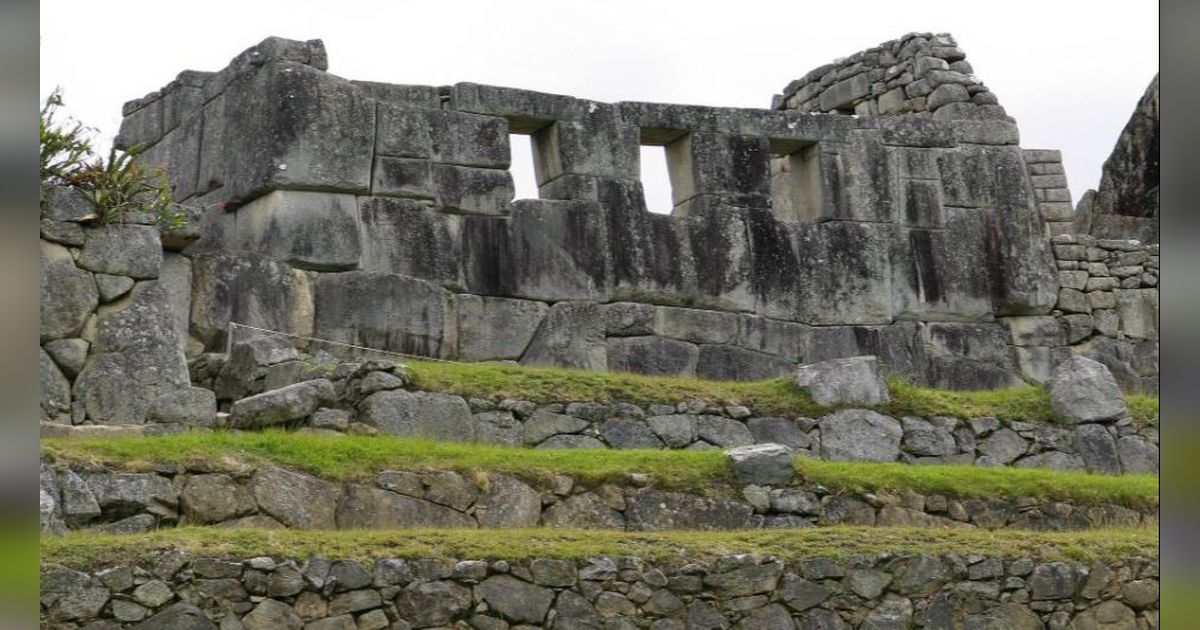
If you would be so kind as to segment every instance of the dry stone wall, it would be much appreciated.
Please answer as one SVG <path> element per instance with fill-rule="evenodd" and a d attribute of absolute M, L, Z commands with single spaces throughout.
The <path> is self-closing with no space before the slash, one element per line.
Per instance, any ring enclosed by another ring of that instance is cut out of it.
<path fill-rule="evenodd" d="M 1030 172 L 1038 207 L 1046 224 L 1048 232 L 1051 237 L 1075 233 L 1075 212 L 1063 165 L 1061 152 L 1056 150 L 1025 150 L 1024 155 L 1026 163 Z"/>
<path fill-rule="evenodd" d="M 79 529 L 110 533 L 137 533 L 178 525 L 217 525 L 223 527 L 325 529 L 558 527 L 635 531 L 710 530 L 807 527 L 844 524 L 870 526 L 1017 528 L 1037 530 L 1070 530 L 1157 525 L 1157 509 L 1021 497 L 974 498 L 940 494 L 834 491 L 799 479 L 773 485 L 718 483 L 702 492 L 659 487 L 646 476 L 632 473 L 623 481 L 588 486 L 565 474 L 546 481 L 527 481 L 506 474 L 466 475 L 451 471 L 431 472 L 395 470 L 379 471 L 373 483 L 337 482 L 282 468 L 246 466 L 232 472 L 209 465 L 159 465 L 156 472 L 139 472 L 82 464 L 52 464 L 44 459 L 41 466 L 42 528 L 46 534 Z"/>
<path fill-rule="evenodd" d="M 891 370 L 919 381 L 953 388 L 1008 386 L 1021 381 L 997 316 L 1049 313 L 1059 287 L 1013 123 L 999 119 L 882 118 L 626 102 L 613 104 L 485 85 L 409 86 L 349 81 L 327 73 L 320 43 L 269 39 L 218 73 L 185 73 L 171 86 L 127 105 L 119 143 L 150 145 L 147 161 L 168 166 L 177 196 L 195 207 L 193 227 L 166 240 L 193 262 L 188 344 L 194 351 L 222 349 L 229 320 L 425 356 L 742 379 L 782 375 L 799 363 L 862 354 L 880 355 Z M 647 213 L 638 176 L 639 144 L 666 147 L 675 206 L 672 216 Z M 513 200 L 508 134 L 532 135 L 539 199 Z"/>
<path fill-rule="evenodd" d="M 849 558 L 809 557 L 788 560 L 735 554 L 702 561 L 600 556 L 576 561 L 541 556 L 516 561 L 479 559 L 393 558 L 365 562 L 316 556 L 305 559 L 263 556 L 252 558 L 205 557 L 169 550 L 137 563 L 97 567 L 85 571 L 53 565 L 41 567 L 41 615 L 43 628 L 137 628 L 141 630 L 243 628 L 384 629 L 468 626 L 474 628 L 542 627 L 555 629 L 652 627 L 658 630 L 745 628 L 982 628 L 1158 628 L 1158 560 L 1139 558 L 1085 563 L 979 555 L 882 554 Z"/>

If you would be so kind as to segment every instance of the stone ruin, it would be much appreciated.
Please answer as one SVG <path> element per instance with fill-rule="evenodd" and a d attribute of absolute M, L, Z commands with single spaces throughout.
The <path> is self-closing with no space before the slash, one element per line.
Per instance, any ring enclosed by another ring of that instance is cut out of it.
<path fill-rule="evenodd" d="M 145 146 L 144 162 L 164 167 L 190 221 L 182 228 L 160 229 L 147 219 L 94 227 L 78 220 L 91 209 L 64 189 L 53 193 L 42 217 L 42 380 L 44 420 L 96 424 L 178 420 L 211 408 L 212 392 L 195 384 L 195 363 L 228 350 L 230 323 L 409 354 L 462 361 L 500 361 L 724 379 L 760 379 L 788 374 L 800 363 L 876 354 L 888 371 L 920 384 L 959 389 L 993 388 L 1046 380 L 1054 366 L 1076 354 L 1104 362 L 1127 392 L 1157 389 L 1158 246 L 1126 240 L 1096 205 L 1096 236 L 1080 232 L 1057 151 L 1022 150 L 1016 123 L 980 81 L 950 35 L 911 34 L 810 72 L 761 109 L 590 100 L 473 83 L 427 86 L 353 81 L 328 73 L 323 43 L 267 38 L 217 72 L 185 71 L 163 89 L 126 104 L 117 147 Z M 639 146 L 665 147 L 674 207 L 669 215 L 648 212 L 639 178 Z M 514 200 L 509 135 L 530 135 L 539 198 Z M 1129 176 L 1113 166 L 1097 199 L 1124 199 L 1104 192 Z"/>

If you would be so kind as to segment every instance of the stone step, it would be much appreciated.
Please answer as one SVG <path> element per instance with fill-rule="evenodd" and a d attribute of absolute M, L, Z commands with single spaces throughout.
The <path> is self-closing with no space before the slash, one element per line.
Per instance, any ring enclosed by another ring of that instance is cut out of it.
<path fill-rule="evenodd" d="M 431 627 L 509 628 L 513 624 L 550 628 L 634 628 L 653 621 L 652 628 L 1049 627 L 1158 627 L 1159 568 L 1153 532 L 1134 542 L 1091 540 L 1084 560 L 1063 557 L 1062 548 L 1079 542 L 1048 533 L 1022 537 L 1020 541 L 958 540 L 926 544 L 923 551 L 899 545 L 892 551 L 879 551 L 878 545 L 846 543 L 846 532 L 795 546 L 753 540 L 749 534 L 726 540 L 642 536 L 640 540 L 586 540 L 580 531 L 551 542 L 524 531 L 521 552 L 472 553 L 473 540 L 464 552 L 439 553 L 398 541 L 438 538 L 437 532 L 395 532 L 389 543 L 365 539 L 353 555 L 310 553 L 263 542 L 262 552 L 194 553 L 159 536 L 153 542 L 133 536 L 114 537 L 105 560 L 88 559 L 66 545 L 43 555 L 40 578 L 42 627 L 88 627 L 91 622 L 133 624 L 138 628 L 389 628 Z M 748 552 L 712 551 L 714 547 Z"/>

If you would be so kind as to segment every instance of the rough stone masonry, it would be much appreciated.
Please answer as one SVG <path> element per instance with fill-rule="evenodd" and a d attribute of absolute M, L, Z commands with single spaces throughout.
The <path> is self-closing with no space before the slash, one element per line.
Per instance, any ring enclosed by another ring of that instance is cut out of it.
<path fill-rule="evenodd" d="M 629 102 L 611 103 L 471 83 L 427 87 L 351 81 L 329 73 L 323 44 L 268 38 L 217 72 L 186 71 L 163 89 L 126 104 L 117 146 L 146 146 L 145 162 L 164 167 L 191 220 L 182 230 L 132 224 L 91 227 L 76 222 L 87 210 L 65 190 L 51 196 L 42 219 L 42 376 L 46 419 L 102 423 L 210 417 L 211 400 L 187 381 L 186 364 L 207 352 L 224 352 L 231 322 L 400 352 L 465 361 L 490 360 L 728 379 L 756 379 L 784 375 L 801 363 L 875 354 L 887 370 L 917 382 L 950 388 L 989 388 L 1041 381 L 1065 358 L 1082 352 L 1109 365 L 1127 390 L 1152 387 L 1157 374 L 1155 255 L 1119 254 L 1109 263 L 1140 270 L 1138 288 L 1089 272 L 1087 309 L 1064 301 L 1073 241 L 1051 244 L 1043 215 L 1054 184 L 1018 145 L 1017 126 L 971 69 L 949 35 L 911 34 L 815 71 L 790 87 L 771 110 Z M 675 204 L 670 216 L 647 212 L 639 179 L 640 145 L 665 146 Z M 531 135 L 539 198 L 514 200 L 509 135 Z"/>

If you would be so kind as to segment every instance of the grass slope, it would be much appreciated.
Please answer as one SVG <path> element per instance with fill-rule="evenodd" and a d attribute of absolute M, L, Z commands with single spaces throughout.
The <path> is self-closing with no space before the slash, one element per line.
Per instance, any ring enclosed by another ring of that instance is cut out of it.
<path fill-rule="evenodd" d="M 819 416 L 827 414 L 831 409 L 817 405 L 788 378 L 748 382 L 703 380 L 694 378 L 650 376 L 625 373 L 479 363 L 453 363 L 414 360 L 408 363 L 417 388 L 495 400 L 513 398 L 543 403 L 572 401 L 627 402 L 643 405 L 693 399 L 722 404 L 742 404 L 750 406 L 760 415 Z M 981 391 L 954 391 L 919 387 L 894 378 L 889 380 L 893 401 L 876 409 L 897 417 L 906 415 L 970 417 L 993 416 L 1003 421 L 1051 422 L 1054 416 L 1045 389 L 1033 386 Z M 1136 395 L 1126 397 L 1135 422 L 1142 424 L 1157 423 L 1158 398 Z"/>
<path fill-rule="evenodd" d="M 1007 557 L 1086 560 L 1135 556 L 1158 557 L 1158 532 L 1152 528 L 1118 529 L 1071 532 L 990 531 L 966 529 L 931 530 L 914 528 L 873 528 L 838 526 L 819 528 L 715 532 L 681 531 L 646 533 L 559 529 L 449 530 L 366 530 L 354 531 L 246 530 L 187 527 L 160 530 L 146 534 L 120 535 L 80 532 L 41 538 L 41 562 L 83 568 L 142 561 L 154 550 L 179 549 L 201 556 L 240 558 L 269 555 L 301 559 L 314 555 L 356 559 L 437 557 L 463 559 L 517 559 L 531 557 L 587 558 L 602 555 L 632 555 L 650 559 L 706 559 L 733 553 L 770 555 L 787 560 L 814 557 L 842 558 L 855 555 L 888 552 L 899 554 L 983 554 Z"/>
<path fill-rule="evenodd" d="M 624 480 L 628 472 L 648 473 L 660 487 L 701 490 L 711 487 L 713 481 L 731 478 L 725 456 L 717 451 L 646 450 L 532 449 L 384 437 L 322 435 L 299 432 L 265 431 L 261 432 L 204 432 L 154 437 L 69 439 L 43 439 L 41 453 L 55 460 L 105 464 L 136 469 L 153 469 L 154 463 L 195 464 L 235 470 L 242 464 L 270 463 L 302 470 L 330 479 L 371 480 L 378 471 L 389 469 L 479 471 L 503 472 L 536 481 L 558 474 L 570 475 L 587 485 Z M 1158 478 L 1151 475 L 1111 476 L 1029 469 L 958 466 L 920 466 L 863 462 L 835 462 L 797 457 L 798 474 L 805 480 L 834 490 L 899 491 L 904 489 L 965 497 L 1022 496 L 1090 503 L 1116 503 L 1135 507 L 1157 504 Z"/>

